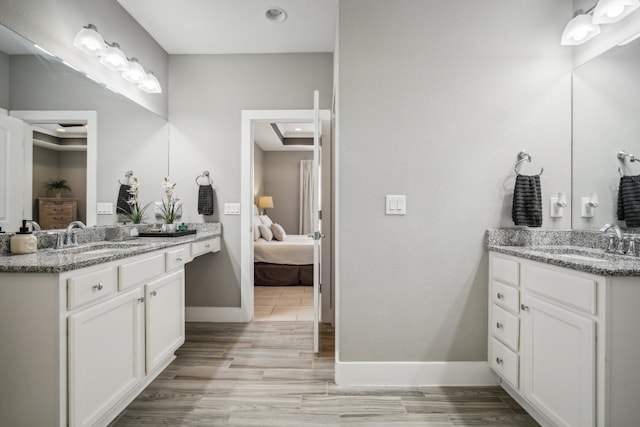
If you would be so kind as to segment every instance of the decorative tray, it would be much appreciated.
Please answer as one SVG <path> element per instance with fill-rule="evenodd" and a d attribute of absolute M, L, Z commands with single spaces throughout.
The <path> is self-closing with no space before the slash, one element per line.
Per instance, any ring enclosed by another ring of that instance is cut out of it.
<path fill-rule="evenodd" d="M 139 237 L 178 237 L 187 235 L 196 234 L 196 230 L 183 230 L 185 231 L 166 232 L 156 231 L 148 232 L 150 231 L 144 232 L 139 232 Z"/>

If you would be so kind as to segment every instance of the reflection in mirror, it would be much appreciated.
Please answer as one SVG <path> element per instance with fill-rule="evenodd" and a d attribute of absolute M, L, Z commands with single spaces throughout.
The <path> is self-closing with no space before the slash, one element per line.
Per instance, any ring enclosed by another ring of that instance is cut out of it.
<path fill-rule="evenodd" d="M 640 40 L 627 45 L 614 47 L 590 61 L 575 69 L 573 73 L 573 96 L 572 225 L 573 229 L 598 229 L 606 223 L 616 223 L 622 227 L 626 226 L 625 221 L 618 221 L 617 211 L 620 174 L 640 177 L 640 162 L 630 162 L 627 156 L 623 161 L 616 155 L 622 150 L 640 157 L 640 121 L 637 116 L 640 111 L 640 85 L 638 79 L 640 75 Z M 597 195 L 598 207 L 589 206 L 589 198 L 592 194 Z"/>
<path fill-rule="evenodd" d="M 0 25 L 0 109 L 7 110 L 10 115 L 17 110 L 25 111 L 70 112 L 95 113 L 97 124 L 94 130 L 96 138 L 94 154 L 96 167 L 92 169 L 89 162 L 86 166 L 86 207 L 80 207 L 77 212 L 79 218 L 86 214 L 87 223 L 99 225 L 113 224 L 125 219 L 115 213 L 119 184 L 127 170 L 132 170 L 140 183 L 139 195 L 141 204 L 161 200 L 163 177 L 168 175 L 169 126 L 167 121 L 123 96 L 112 92 L 102 85 L 90 80 L 80 73 L 64 65 L 59 59 L 41 56 L 31 43 Z M 29 198 L 13 220 L 14 224 L 24 217 L 30 217 L 36 204 Z M 73 184 L 70 195 L 82 204 L 82 184 Z M 35 166 L 16 180 L 16 186 L 32 182 L 31 170 L 39 169 Z M 105 203 L 112 206 L 112 213 L 96 215 L 96 203 Z M 37 197 L 43 188 L 36 182 L 26 186 L 25 192 Z M 31 145 L 33 129 L 27 129 L 28 140 Z M 33 116 L 30 123 L 43 122 Z M 154 222 L 150 214 L 146 222 Z M 38 158 L 41 153 L 34 153 L 34 158 Z M 90 162 L 91 155 L 89 147 L 88 158 Z M 5 231 L 17 231 L 8 227 Z M 55 176 L 45 176 L 47 180 Z M 39 213 L 35 208 L 33 215 Z"/>

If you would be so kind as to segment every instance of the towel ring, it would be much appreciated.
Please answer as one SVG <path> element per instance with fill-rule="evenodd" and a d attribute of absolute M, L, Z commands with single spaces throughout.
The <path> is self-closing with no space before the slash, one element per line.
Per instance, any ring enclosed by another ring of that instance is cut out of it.
<path fill-rule="evenodd" d="M 527 153 L 525 151 L 521 151 L 518 155 L 518 160 L 515 165 L 514 167 L 514 171 L 516 175 L 520 174 L 519 169 L 519 168 L 524 161 L 531 162 L 531 156 Z M 541 176 L 544 170 L 542 166 L 538 175 L 539 176 Z"/>
<path fill-rule="evenodd" d="M 212 183 L 211 178 L 210 180 L 210 175 L 209 171 L 204 171 L 202 174 L 196 177 L 195 181 L 197 185 L 211 185 Z M 199 181 L 200 178 L 206 178 L 207 180 L 207 184 L 200 184 Z"/>

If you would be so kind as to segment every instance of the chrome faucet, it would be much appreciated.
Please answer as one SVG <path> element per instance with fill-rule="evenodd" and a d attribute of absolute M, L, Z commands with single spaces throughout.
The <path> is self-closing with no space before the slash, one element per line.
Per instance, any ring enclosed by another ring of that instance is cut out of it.
<path fill-rule="evenodd" d="M 64 235 L 64 240 L 62 246 L 77 245 L 77 237 L 76 232 L 72 233 L 73 227 L 77 226 L 82 229 L 86 228 L 86 225 L 81 221 L 72 221 L 66 228 Z"/>
<path fill-rule="evenodd" d="M 33 231 L 41 231 L 41 227 L 40 226 L 36 221 L 32 220 L 26 220 L 26 224 L 30 224 L 32 228 Z"/>
<path fill-rule="evenodd" d="M 606 252 L 612 253 L 616 253 L 620 250 L 624 250 L 624 245 L 622 231 L 618 225 L 608 223 L 603 226 L 599 230 L 606 234 L 610 229 L 613 229 L 615 233 L 615 237 L 610 235 L 608 244 L 606 250 Z"/>

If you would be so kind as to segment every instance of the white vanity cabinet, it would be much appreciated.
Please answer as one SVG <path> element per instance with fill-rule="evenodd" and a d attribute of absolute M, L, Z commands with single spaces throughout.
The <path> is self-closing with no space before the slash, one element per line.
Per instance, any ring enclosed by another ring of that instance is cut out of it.
<path fill-rule="evenodd" d="M 0 425 L 83 426 L 106 425 L 138 395 L 175 357 L 174 353 L 185 341 L 185 286 L 184 263 L 191 260 L 191 242 L 135 256 L 62 273 L 0 273 L 0 362 L 0 379 Z"/>
<path fill-rule="evenodd" d="M 640 319 L 636 306 L 640 298 L 640 278 L 628 277 L 604 277 L 530 260 L 492 252 L 490 256 L 489 341 L 489 365 L 503 379 L 502 385 L 544 426 L 608 427 L 636 425 L 637 401 L 640 391 L 640 375 L 637 364 L 640 359 L 640 335 L 637 331 Z M 518 301 L 519 305 L 514 309 L 513 301 Z"/>

